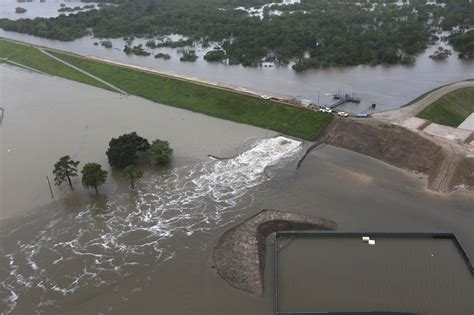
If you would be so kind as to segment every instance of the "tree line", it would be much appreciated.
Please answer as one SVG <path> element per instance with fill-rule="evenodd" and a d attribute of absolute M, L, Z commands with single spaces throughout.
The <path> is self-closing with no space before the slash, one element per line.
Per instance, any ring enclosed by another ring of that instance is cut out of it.
<path fill-rule="evenodd" d="M 140 157 L 146 156 L 151 164 L 158 165 L 163 165 L 169 163 L 173 152 L 167 141 L 157 139 L 153 141 L 151 146 L 146 139 L 133 132 L 110 140 L 108 149 L 106 153 L 110 165 L 121 170 L 120 174 L 122 178 L 128 180 L 132 189 L 134 189 L 136 181 L 144 175 L 143 171 L 137 168 L 135 164 Z M 59 186 L 64 183 L 68 183 L 72 191 L 74 189 L 71 178 L 79 176 L 78 165 L 81 163 L 72 159 L 69 155 L 65 155 L 58 160 L 54 165 L 53 172 L 55 185 Z M 93 162 L 85 163 L 81 171 L 82 176 L 81 180 L 83 188 L 95 188 L 96 195 L 99 193 L 98 188 L 105 183 L 108 173 L 100 164 Z"/>
<path fill-rule="evenodd" d="M 400 6 L 381 0 L 371 0 L 367 2 L 352 0 L 335 1 L 331 0 L 303 0 L 297 4 L 281 6 L 274 5 L 265 7 L 263 19 L 250 15 L 245 10 L 236 10 L 237 5 L 247 7 L 274 2 L 271 0 L 139 0 L 135 1 L 115 1 L 118 6 L 104 6 L 100 9 L 52 18 L 21 19 L 14 21 L 0 18 L 0 27 L 6 30 L 66 41 L 76 39 L 92 33 L 98 38 L 115 38 L 129 36 L 157 38 L 174 33 L 182 34 L 190 39 L 176 42 L 158 43 L 167 47 L 187 45 L 189 41 L 207 43 L 217 41 L 224 51 L 229 64 L 241 64 L 245 66 L 255 66 L 264 61 L 272 61 L 282 65 L 295 61 L 294 69 L 298 71 L 306 69 L 340 65 L 377 64 L 404 64 L 414 62 L 414 56 L 423 51 L 438 39 L 437 32 L 441 30 L 456 30 L 461 38 L 474 25 L 474 4 L 467 0 L 439 0 L 446 6 L 427 5 L 425 0 L 410 0 L 408 4 Z M 461 49 L 462 56 L 472 56 L 472 46 L 459 44 L 453 40 L 455 50 Z M 214 52 L 207 56 L 211 62 L 223 57 L 222 53 Z M 192 61 L 194 55 L 186 54 L 183 59 Z M 273 10 L 281 11 L 280 16 L 271 15 Z M 133 47 L 126 49 L 133 54 Z M 159 45 L 151 41 L 149 45 Z"/>

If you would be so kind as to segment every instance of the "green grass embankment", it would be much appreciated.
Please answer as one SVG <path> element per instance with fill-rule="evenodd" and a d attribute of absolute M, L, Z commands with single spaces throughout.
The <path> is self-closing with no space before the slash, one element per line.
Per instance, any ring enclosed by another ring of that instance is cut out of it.
<path fill-rule="evenodd" d="M 474 112 L 474 87 L 466 87 L 454 91 L 447 94 L 442 97 L 426 108 L 417 115 L 417 117 L 429 120 L 438 124 L 456 127 L 460 125 L 470 114 Z"/>
<path fill-rule="evenodd" d="M 40 71 L 44 73 L 91 85 L 104 89 L 111 90 L 108 86 L 69 67 L 49 57 L 42 53 L 35 47 L 12 42 L 4 39 L 0 38 L 0 58 L 5 58 L 9 60 Z"/>
<path fill-rule="evenodd" d="M 239 93 L 165 76 L 123 66 L 119 66 L 74 55 L 48 50 L 51 54 L 104 80 L 114 85 L 130 94 L 135 95 L 160 103 L 201 113 L 215 117 L 269 129 L 306 140 L 314 140 L 329 124 L 333 118 L 331 115 L 316 112 L 300 108 L 289 106 Z"/>

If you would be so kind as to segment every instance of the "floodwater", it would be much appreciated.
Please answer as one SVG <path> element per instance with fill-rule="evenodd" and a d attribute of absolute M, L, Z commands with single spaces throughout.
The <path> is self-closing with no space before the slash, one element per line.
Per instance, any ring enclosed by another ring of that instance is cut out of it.
<path fill-rule="evenodd" d="M 3 194 L 9 198 L 1 198 L 0 219 L 33 206 L 40 206 L 51 200 L 46 176 L 52 177 L 52 167 L 59 157 L 68 154 L 73 158 L 82 162 L 95 161 L 106 167 L 108 163 L 105 153 L 111 138 L 134 131 L 151 141 L 157 138 L 169 141 L 175 152 L 171 168 L 182 167 L 196 160 L 205 160 L 208 154 L 225 157 L 233 155 L 263 137 L 272 137 L 275 132 L 213 118 L 168 106 L 159 106 L 147 100 L 132 96 L 123 97 L 118 94 L 62 79 L 38 74 L 1 64 L 1 81 L 0 94 L 1 106 L 5 108 L 5 116 L 0 131 L 2 135 L 2 183 L 10 183 L 3 186 Z M 120 190 L 118 174 L 113 174 L 101 190 L 107 194 Z M 53 190 L 57 197 L 70 196 L 69 187 Z M 88 193 L 75 191 L 73 196 L 80 199 L 88 196 Z M 30 163 L 32 152 L 36 158 L 34 163 Z M 80 181 L 74 180 L 74 186 L 80 186 Z"/>
<path fill-rule="evenodd" d="M 473 192 L 459 192 L 446 196 L 425 191 L 426 183 L 412 175 L 365 156 L 324 145 L 310 154 L 297 172 L 295 165 L 308 144 L 275 135 L 271 132 L 153 103 L 136 97 L 121 98 L 118 94 L 77 83 L 1 65 L 2 80 L 1 101 L 6 110 L 5 119 L 0 127 L 2 214 L 0 225 L 0 311 L 9 314 L 61 314 L 75 312 L 102 314 L 197 314 L 271 314 L 274 310 L 272 248 L 268 249 L 264 297 L 256 297 L 233 288 L 215 274 L 211 259 L 213 247 L 224 231 L 265 208 L 319 216 L 336 221 L 340 231 L 438 231 L 455 233 L 469 255 L 474 256 Z M 172 167 L 159 170 L 147 169 L 147 174 L 132 192 L 114 173 L 110 176 L 99 197 L 81 188 L 78 180 L 74 181 L 76 190 L 70 194 L 67 187 L 53 189 L 57 199 L 51 203 L 45 176 L 51 173 L 51 166 L 61 155 L 68 154 L 82 161 L 96 161 L 106 167 L 105 149 L 110 138 L 133 130 L 150 139 L 159 138 L 169 140 L 175 151 Z M 459 285 L 467 292 L 474 292 L 473 282 L 471 278 Z M 207 154 L 234 157 L 227 160 L 208 159 Z M 418 296 L 406 295 L 405 304 L 415 303 Z M 464 314 L 464 309 L 453 309 L 453 314 Z M 383 296 L 388 304 L 394 296 Z M 472 312 L 474 304 L 467 304 Z M 410 282 L 409 275 L 402 274 Z"/>
<path fill-rule="evenodd" d="M 281 312 L 366 311 L 394 311 L 421 314 L 469 314 L 473 309 L 472 294 L 474 288 L 471 271 L 453 241 L 449 239 L 372 237 L 376 241 L 375 245 L 370 245 L 359 237 L 330 238 L 326 237 L 296 237 L 288 246 L 278 250 L 278 308 Z M 304 259 L 299 255 L 305 251 Z M 388 300 L 385 296 L 394 297 Z"/>
<path fill-rule="evenodd" d="M 128 56 L 122 51 L 126 43 L 121 39 L 112 39 L 113 48 L 92 45 L 100 39 L 89 37 L 85 37 L 69 42 L 64 42 L 0 30 L 0 36 L 39 45 L 71 52 L 154 69 L 178 75 L 221 84 L 236 88 L 241 88 L 263 94 L 294 97 L 328 105 L 334 102 L 332 94 L 339 92 L 354 93 L 362 99 L 360 104 L 348 103 L 338 108 L 353 112 L 373 112 L 369 104 L 376 103 L 375 111 L 382 111 L 397 108 L 424 93 L 441 85 L 474 77 L 474 62 L 458 59 L 456 51 L 445 61 L 435 61 L 427 57 L 440 46 L 446 47 L 446 43 L 439 43 L 431 47 L 417 57 L 416 64 L 411 66 L 388 66 L 384 65 L 374 66 L 363 65 L 350 67 L 338 67 L 316 70 L 308 70 L 298 74 L 289 67 L 262 67 L 256 68 L 207 62 L 202 57 L 211 47 L 206 49 L 197 44 L 194 48 L 199 58 L 195 63 L 180 62 L 177 50 L 169 48 L 153 49 L 151 56 Z M 156 59 L 152 56 L 159 52 L 167 53 L 171 56 L 170 60 Z M 146 39 L 136 39 L 134 44 L 145 44 Z M 174 35 L 170 37 L 176 40 L 180 36 Z M 0 17 L 9 17 L 2 12 Z M 57 9 L 53 4 L 47 7 Z"/>
<path fill-rule="evenodd" d="M 45 0 L 42 2 L 39 0 L 32 0 L 29 2 L 19 2 L 16 0 L 2 0 L 0 3 L 0 16 L 3 18 L 7 18 L 11 20 L 15 20 L 23 18 L 32 19 L 38 17 L 42 17 L 46 18 L 59 16 L 61 14 L 69 15 L 72 12 L 57 12 L 62 7 L 59 5 L 63 4 L 67 7 L 72 8 L 79 7 L 83 7 L 87 5 L 97 5 L 93 2 L 88 3 L 78 0 Z M 27 12 L 20 14 L 15 13 L 16 7 L 21 7 L 27 9 Z M 88 9 L 85 9 L 80 11 L 83 12 Z"/>

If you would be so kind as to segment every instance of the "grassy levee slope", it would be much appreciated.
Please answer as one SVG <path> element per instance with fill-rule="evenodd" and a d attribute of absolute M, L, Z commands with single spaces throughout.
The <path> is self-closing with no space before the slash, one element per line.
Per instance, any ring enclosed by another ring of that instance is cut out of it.
<path fill-rule="evenodd" d="M 69 67 L 47 56 L 34 47 L 16 43 L 0 38 L 0 58 L 5 58 L 12 61 L 48 74 L 72 80 L 91 85 L 104 89 L 111 90 L 108 86 Z"/>
<path fill-rule="evenodd" d="M 465 87 L 449 93 L 445 95 L 423 110 L 417 116 L 421 118 L 426 119 L 439 124 L 455 127 L 459 126 L 474 110 L 474 87 Z"/>
<path fill-rule="evenodd" d="M 330 115 L 300 108 L 289 106 L 234 92 L 168 77 L 122 66 L 114 65 L 77 56 L 48 50 L 52 54 L 114 85 L 130 94 L 135 95 L 163 104 L 202 113 L 210 116 L 247 124 L 269 129 L 306 140 L 312 140 L 328 126 L 333 117 Z"/>

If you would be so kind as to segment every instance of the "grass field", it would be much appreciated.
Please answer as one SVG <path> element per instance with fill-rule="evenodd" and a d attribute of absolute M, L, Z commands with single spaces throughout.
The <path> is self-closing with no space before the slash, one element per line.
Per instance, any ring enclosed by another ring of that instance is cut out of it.
<path fill-rule="evenodd" d="M 276 103 L 269 100 L 265 100 L 233 92 L 171 78 L 130 68 L 109 64 L 55 51 L 47 51 L 52 54 L 114 85 L 130 94 L 135 95 L 160 103 L 193 111 L 224 119 L 269 129 L 306 140 L 312 140 L 327 127 L 333 117 L 330 115 Z"/>
<path fill-rule="evenodd" d="M 108 86 L 101 83 L 57 61 L 47 56 L 34 47 L 15 43 L 0 38 L 0 58 L 5 58 L 28 67 L 33 68 L 45 73 L 64 78 L 95 86 L 104 89 L 111 90 Z"/>
<path fill-rule="evenodd" d="M 439 124 L 455 127 L 459 126 L 474 110 L 474 87 L 465 87 L 467 88 L 462 88 L 445 95 L 418 114 L 417 116 L 421 118 L 426 119 Z"/>

